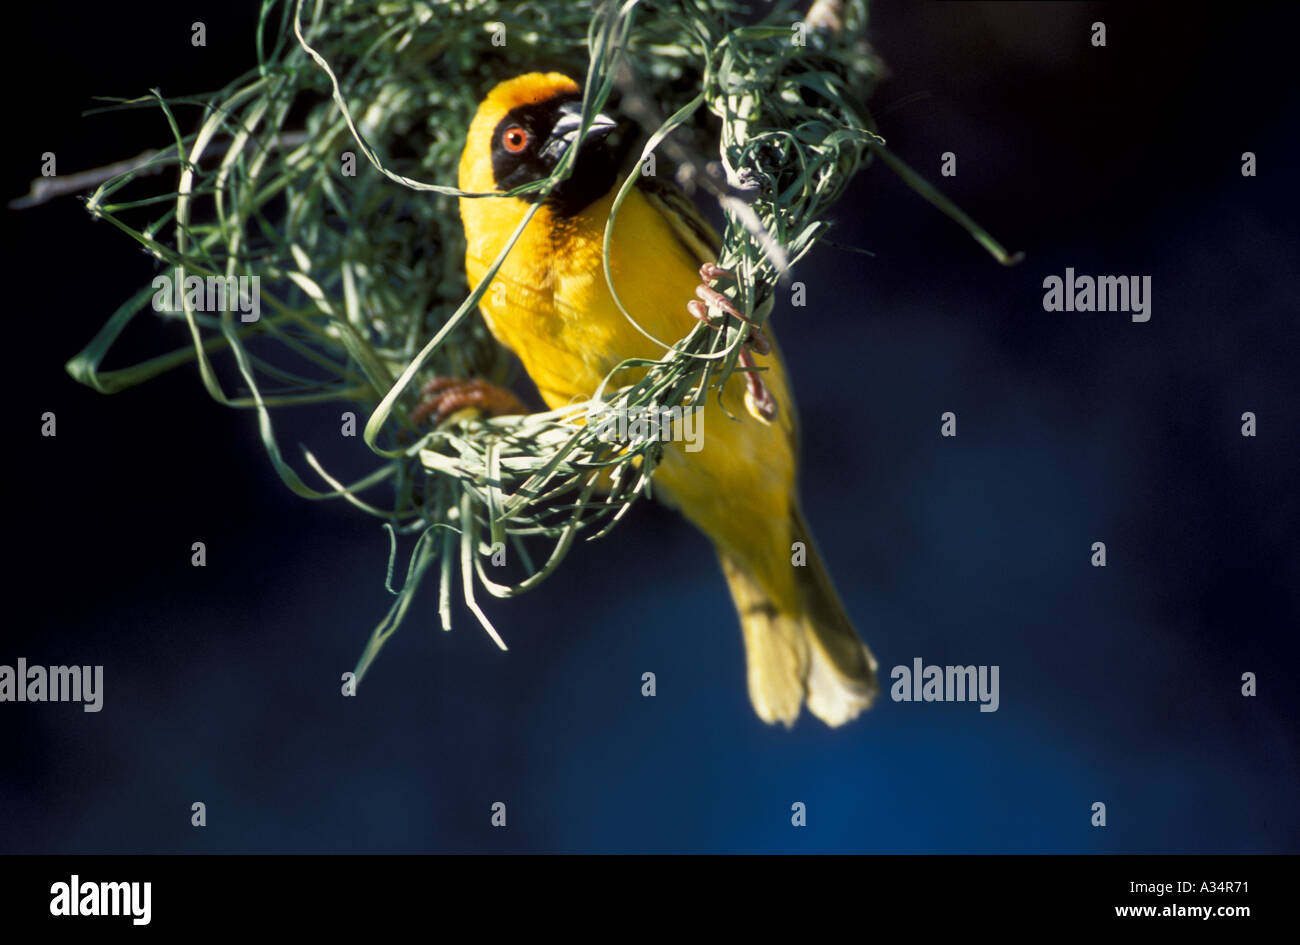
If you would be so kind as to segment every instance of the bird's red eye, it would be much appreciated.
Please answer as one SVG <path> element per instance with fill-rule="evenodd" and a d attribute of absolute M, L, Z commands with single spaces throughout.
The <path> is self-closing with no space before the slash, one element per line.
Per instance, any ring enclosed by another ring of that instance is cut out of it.
<path fill-rule="evenodd" d="M 507 129 L 504 133 L 502 139 L 503 145 L 507 151 L 514 153 L 519 153 L 525 149 L 529 140 L 529 135 L 522 127 L 515 125 Z"/>

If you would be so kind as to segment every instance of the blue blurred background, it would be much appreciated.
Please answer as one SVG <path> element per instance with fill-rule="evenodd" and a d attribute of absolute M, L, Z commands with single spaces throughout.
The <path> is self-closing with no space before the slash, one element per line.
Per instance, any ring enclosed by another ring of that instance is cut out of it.
<path fill-rule="evenodd" d="M 738 622 L 708 542 L 673 513 L 646 503 L 606 540 L 576 548 L 557 577 L 521 599 L 486 604 L 511 649 L 500 653 L 462 608 L 449 635 L 438 630 L 431 586 L 354 699 L 338 691 L 383 609 L 387 538 L 373 521 L 340 505 L 302 502 L 278 484 L 258 443 L 253 416 L 216 407 L 191 369 L 110 398 L 76 386 L 61 369 L 127 293 L 152 278 L 150 260 L 72 201 L 5 215 L 10 281 L 9 533 L 8 601 L 0 662 L 104 664 L 105 708 L 0 703 L 0 852 L 438 851 L 1295 852 L 1300 849 L 1298 519 L 1297 132 L 1292 13 L 1191 14 L 1185 7 L 892 3 L 876 4 L 872 40 L 892 71 L 872 101 L 888 143 L 1027 261 L 1007 270 L 879 164 L 860 176 L 836 212 L 835 239 L 875 255 L 821 248 L 798 268 L 810 305 L 778 308 L 774 325 L 790 360 L 803 422 L 803 503 L 848 608 L 887 671 L 912 662 L 1000 665 L 1000 708 L 884 701 L 839 731 L 805 715 L 792 731 L 763 726 L 749 706 Z M 8 193 L 21 194 L 47 149 L 69 170 L 102 165 L 166 137 L 158 114 L 81 119 L 92 95 L 207 91 L 252 63 L 253 12 L 159 6 L 152 14 L 55 30 L 48 7 L 19 9 L 16 30 L 58 73 L 11 102 Z M 1041 280 L 1069 266 L 1081 273 L 1151 275 L 1155 303 L 1146 325 L 1119 314 L 1043 312 Z M 282 433 L 287 446 L 332 438 L 335 411 L 303 412 Z M 159 40 L 206 18 L 210 48 Z M 58 414 L 57 439 L 36 435 L 44 410 Z M 957 439 L 939 437 L 940 413 L 958 414 Z M 489 826 L 493 802 L 508 804 L 508 828 Z M 208 567 L 189 566 L 194 540 L 207 542 Z M 957 154 L 958 176 L 938 177 L 943 151 Z M 1108 567 L 1089 566 L 1095 540 L 1107 542 Z M 1258 674 L 1258 697 L 1241 696 L 1241 673 Z M 1088 43 L 1093 21 L 1108 25 L 1104 50 Z M 192 802 L 207 804 L 208 827 L 190 826 Z M 1258 437 L 1238 433 L 1245 410 L 1258 415 Z M 1245 150 L 1258 154 L 1258 177 L 1240 175 Z M 657 697 L 640 696 L 644 671 L 657 673 Z M 1107 804 L 1107 827 L 1089 825 L 1094 801 Z M 791 826 L 792 803 L 807 804 L 807 827 Z"/>

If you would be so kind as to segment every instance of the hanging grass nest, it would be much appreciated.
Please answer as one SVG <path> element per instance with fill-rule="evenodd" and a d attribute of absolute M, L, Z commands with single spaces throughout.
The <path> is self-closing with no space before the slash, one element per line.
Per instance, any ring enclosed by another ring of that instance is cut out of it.
<path fill-rule="evenodd" d="M 865 1 L 818 2 L 806 11 L 790 3 L 748 5 L 724 0 L 669 0 L 582 4 L 570 0 L 331 2 L 264 0 L 257 39 L 258 67 L 207 99 L 166 100 L 157 95 L 117 105 L 157 104 L 172 130 L 172 143 L 97 187 L 86 207 L 145 246 L 180 290 L 168 293 L 153 282 L 127 301 L 67 368 L 76 379 L 106 393 L 121 390 L 193 360 L 217 402 L 255 411 L 267 456 L 288 488 L 305 498 L 341 500 L 380 520 L 391 537 L 386 587 L 395 598 L 359 659 L 358 680 L 403 619 L 424 576 L 437 569 L 441 626 L 450 630 L 454 587 L 499 646 L 505 645 L 475 601 L 476 585 L 501 598 L 532 588 L 556 570 L 575 538 L 604 536 L 649 488 L 662 446 L 656 437 L 613 442 L 582 421 L 590 404 L 526 416 L 485 419 L 461 414 L 434 431 L 410 422 L 423 382 L 435 376 L 507 381 L 512 362 L 473 313 L 497 266 L 469 294 L 463 267 L 464 244 L 453 183 L 466 130 L 484 92 L 499 80 L 528 71 L 557 69 L 585 77 L 583 111 L 588 119 L 609 103 L 641 125 L 623 191 L 649 161 L 660 161 L 720 203 L 726 220 L 721 264 L 738 276 L 732 299 L 740 311 L 759 318 L 774 286 L 827 229 L 825 214 L 856 172 L 876 153 L 1006 262 L 1002 249 L 884 149 L 864 105 L 880 67 L 864 39 Z M 592 400 L 621 408 L 700 403 L 727 382 L 747 327 L 737 321 L 721 332 L 698 326 L 644 369 L 630 388 L 611 375 Z M 347 484 L 309 449 L 287 456 L 275 432 L 283 408 L 335 403 L 369 449 L 372 471 Z M 105 371 L 100 365 L 124 327 L 142 311 L 185 323 L 191 344 L 133 366 Z M 258 318 L 236 304 L 205 305 L 205 290 L 217 284 L 233 302 L 243 286 L 256 285 Z M 483 563 L 508 546 L 519 571 L 509 580 Z M 568 174 L 567 154 L 550 180 L 515 191 L 548 188 Z M 393 582 L 403 540 L 410 546 L 402 580 Z M 179 173 L 175 187 L 157 185 L 170 166 Z"/>

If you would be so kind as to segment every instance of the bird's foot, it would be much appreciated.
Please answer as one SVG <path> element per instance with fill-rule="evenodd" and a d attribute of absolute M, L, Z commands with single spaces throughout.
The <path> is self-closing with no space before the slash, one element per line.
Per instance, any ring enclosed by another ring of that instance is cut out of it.
<path fill-rule="evenodd" d="M 752 353 L 746 348 L 742 348 L 737 362 L 744 368 L 747 387 L 746 394 L 746 401 L 752 413 L 769 423 L 777 417 L 779 410 L 777 402 L 764 382 L 761 374 L 756 368 Z"/>
<path fill-rule="evenodd" d="M 449 417 L 463 409 L 472 407 L 489 417 L 506 415 L 525 414 L 530 412 L 515 395 L 508 390 L 480 379 L 469 379 L 438 377 L 428 382 L 420 391 L 425 398 L 410 414 L 411 420 L 418 425 L 432 418 L 433 426 L 438 426 Z"/>
<path fill-rule="evenodd" d="M 757 323 L 740 312 L 725 295 L 712 287 L 710 283 L 718 279 L 734 279 L 734 274 L 712 263 L 704 263 L 699 270 L 702 282 L 696 289 L 697 298 L 687 303 L 687 309 L 694 318 L 715 329 L 721 329 L 722 319 L 710 317 L 709 309 L 716 309 L 739 320 L 749 326 L 747 336 L 741 347 L 738 360 L 744 371 L 747 385 L 746 400 L 752 412 L 769 423 L 778 415 L 778 406 L 756 367 L 753 355 L 765 356 L 771 353 L 771 344 Z"/>

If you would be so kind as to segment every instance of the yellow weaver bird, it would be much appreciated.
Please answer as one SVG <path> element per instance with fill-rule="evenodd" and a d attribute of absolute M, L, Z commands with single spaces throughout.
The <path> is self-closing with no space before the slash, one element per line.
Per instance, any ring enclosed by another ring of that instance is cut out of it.
<path fill-rule="evenodd" d="M 741 362 L 762 371 L 733 373 L 720 399 L 711 393 L 703 416 L 702 449 L 688 454 L 679 443 L 668 442 L 654 478 L 656 494 L 678 509 L 713 541 L 738 611 L 747 652 L 749 693 L 756 713 L 766 722 L 793 725 L 805 700 L 812 713 L 833 727 L 849 720 L 870 705 L 878 691 L 875 660 L 844 612 L 799 509 L 796 487 L 796 433 L 794 405 L 779 352 L 760 334 L 753 334 Z M 589 399 L 607 374 L 626 358 L 661 359 L 664 351 L 627 321 L 608 290 L 602 262 L 603 237 L 616 189 L 617 159 L 605 141 L 616 122 L 596 115 L 580 141 L 581 89 L 565 75 L 533 73 L 500 84 L 483 100 L 471 125 L 459 169 L 459 188 L 470 193 L 502 192 L 549 176 L 568 147 L 579 147 L 571 176 L 551 190 L 479 303 L 492 334 L 516 355 L 551 409 Z M 715 266 L 720 240 L 680 192 L 643 175 L 620 208 L 611 241 L 610 268 L 619 297 L 633 318 L 653 336 L 671 344 L 689 332 L 693 318 L 708 318 L 705 303 L 738 316 L 727 299 L 706 283 L 725 274 Z M 460 199 L 469 283 L 476 288 L 538 195 Z M 420 411 L 441 418 L 470 403 L 495 414 L 524 412 L 512 394 L 484 382 L 438 380 L 425 389 L 435 397 Z M 807 560 L 796 566 L 795 541 L 803 543 Z"/>

